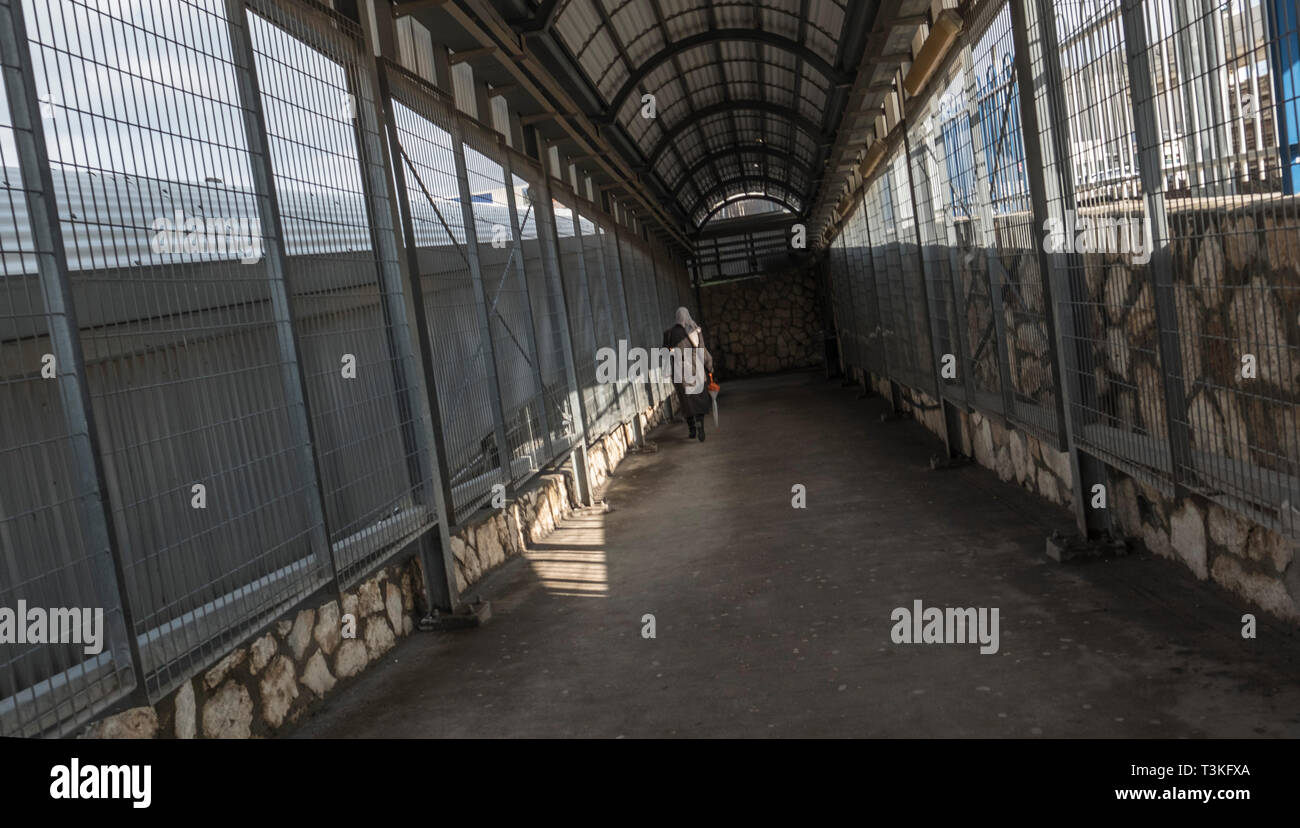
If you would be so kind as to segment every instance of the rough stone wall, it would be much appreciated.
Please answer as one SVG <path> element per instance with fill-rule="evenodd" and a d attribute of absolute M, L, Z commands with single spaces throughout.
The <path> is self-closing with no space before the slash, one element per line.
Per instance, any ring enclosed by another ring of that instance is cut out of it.
<path fill-rule="evenodd" d="M 83 732 L 82 738 L 245 738 L 266 736 L 298 720 L 340 682 L 356 675 L 390 651 L 399 638 L 410 634 L 424 609 L 423 576 L 418 558 L 407 558 L 387 566 L 335 600 L 285 616 L 206 670 L 186 681 L 154 706 L 136 707 L 95 722 Z M 355 638 L 343 638 L 343 615 L 355 616 Z"/>
<path fill-rule="evenodd" d="M 1158 489 L 1111 468 L 1107 488 L 1107 506 L 1116 531 L 1139 542 L 1154 555 L 1183 564 L 1200 580 L 1211 580 L 1246 601 L 1284 621 L 1300 625 L 1300 565 L 1293 540 L 1196 494 L 1178 500 Z M 1005 482 L 1013 482 L 1059 506 L 1072 507 L 1074 498 L 1069 453 L 1055 451 L 1032 435 L 977 412 L 961 414 L 961 452 L 995 473 Z M 938 436 L 944 435 L 943 412 L 929 395 L 903 386 L 902 409 Z M 871 374 L 866 380 L 877 393 L 888 398 L 890 391 L 888 380 Z"/>
<path fill-rule="evenodd" d="M 1296 563 L 1295 544 L 1286 537 L 1203 498 L 1193 495 L 1177 501 L 1154 487 L 1112 470 L 1108 488 L 1111 517 L 1125 535 L 1142 540 L 1144 547 L 1158 556 L 1181 562 L 1201 580 L 1211 580 L 1280 619 L 1300 625 L 1300 563 Z"/>
<path fill-rule="evenodd" d="M 338 598 L 285 615 L 152 706 L 135 707 L 93 722 L 80 734 L 80 738 L 244 738 L 270 736 L 301 719 L 343 683 L 386 656 L 399 639 L 413 633 L 416 622 L 428 612 L 420 559 L 409 555 L 393 561 Z M 558 523 L 578 506 L 573 467 L 568 461 L 554 472 L 540 475 L 504 509 L 485 514 L 457 530 L 451 540 L 458 589 L 462 594 L 489 573 L 554 531 Z M 593 487 L 600 488 L 634 442 L 630 421 L 591 441 L 588 452 L 588 479 Z M 645 431 L 671 417 L 672 397 L 638 414 Z M 354 615 L 356 638 L 343 638 L 343 615 Z"/>
<path fill-rule="evenodd" d="M 1188 424 L 1194 450 L 1300 477 L 1300 314 L 1300 213 L 1294 200 L 1269 200 L 1227 211 L 1171 210 L 1169 217 L 1175 310 L 1186 407 L 1177 418 Z M 1087 344 L 1088 395 L 1102 425 L 1163 440 L 1169 433 L 1161 380 L 1154 291 L 1147 266 L 1132 264 L 1128 255 L 1091 253 L 1080 255 L 1088 301 L 1076 309 L 1076 325 Z M 1242 356 L 1252 354 L 1257 362 L 1257 377 L 1243 377 Z"/>
<path fill-rule="evenodd" d="M 1169 201 L 1170 262 L 1184 410 L 1167 412 L 1152 268 L 1127 251 L 1074 253 L 1068 260 L 1080 270 L 1070 278 L 1083 294 L 1062 308 L 1072 316 L 1081 387 L 1074 401 L 1088 437 L 1141 464 L 1153 466 L 1166 454 L 1170 418 L 1187 426 L 1192 453 L 1190 466 L 1177 469 L 1178 478 L 1198 493 L 1180 500 L 1112 469 L 1108 496 L 1114 525 L 1157 555 L 1181 561 L 1199 577 L 1212 580 L 1282 619 L 1300 622 L 1300 572 L 1290 535 L 1300 536 L 1300 504 L 1290 492 L 1300 474 L 1300 199 L 1261 199 L 1232 206 L 1186 201 Z M 1036 247 L 1044 240 L 1021 214 L 995 217 L 993 253 L 1003 286 L 998 295 L 1006 337 L 1010 382 L 1019 406 L 1031 401 L 1050 411 L 1056 402 Z M 969 455 L 1001 476 L 1068 504 L 1069 465 L 1019 430 L 974 413 L 962 421 Z M 959 225 L 958 324 L 968 343 L 988 342 L 995 307 L 988 289 L 988 253 Z M 995 347 L 982 347 L 969 367 L 976 388 L 995 393 L 1001 386 Z M 1090 219 L 1108 216 L 1140 228 L 1141 215 L 1119 215 L 1111 208 L 1085 211 Z M 1225 498 L 1234 491 L 1261 507 L 1257 520 Z M 1243 355 L 1254 356 L 1256 376 L 1243 374 Z M 925 404 L 916 406 L 917 419 L 934 419 Z M 942 435 L 942 419 L 927 426 Z"/>
<path fill-rule="evenodd" d="M 735 378 L 819 365 L 824 360 L 823 325 L 816 270 L 810 268 L 801 270 L 701 287 L 701 323 L 705 328 L 707 344 L 715 360 L 715 374 L 720 378 Z"/>
<path fill-rule="evenodd" d="M 960 451 L 978 464 L 995 472 L 1003 482 L 1014 483 L 1060 506 L 1072 507 L 1074 494 L 1069 454 L 1055 450 L 1032 434 L 1000 420 L 975 411 L 961 413 Z M 939 404 L 929 395 L 911 388 L 902 387 L 902 409 L 936 435 L 942 437 L 945 429 L 943 413 Z M 888 380 L 872 375 L 869 381 L 877 393 L 888 398 L 890 392 Z"/>

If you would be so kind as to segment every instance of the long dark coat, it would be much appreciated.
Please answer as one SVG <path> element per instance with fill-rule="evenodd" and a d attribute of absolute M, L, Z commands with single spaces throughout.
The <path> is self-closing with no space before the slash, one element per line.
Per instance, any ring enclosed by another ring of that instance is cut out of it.
<path fill-rule="evenodd" d="M 685 359 L 692 359 L 696 353 L 702 359 L 705 371 L 711 373 L 713 369 L 712 356 L 704 346 L 702 330 L 697 332 L 697 346 L 691 342 L 683 326 L 678 323 L 664 333 L 664 347 L 682 351 Z M 683 416 L 688 417 L 702 416 L 712 411 L 712 401 L 707 391 L 707 382 L 700 383 L 700 390 L 695 394 L 688 393 L 684 383 L 673 382 L 681 405 Z"/>

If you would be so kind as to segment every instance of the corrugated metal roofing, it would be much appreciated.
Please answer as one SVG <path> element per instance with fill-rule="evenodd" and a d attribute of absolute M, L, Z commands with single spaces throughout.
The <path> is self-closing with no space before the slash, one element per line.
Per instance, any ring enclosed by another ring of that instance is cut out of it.
<path fill-rule="evenodd" d="M 836 66 L 839 37 L 847 13 L 845 0 L 563 0 L 554 18 L 554 32 L 571 57 L 683 211 L 697 226 L 729 199 L 766 195 L 797 211 L 804 209 L 814 190 L 817 152 L 828 95 L 835 79 L 827 76 L 827 68 Z M 655 95 L 656 117 L 642 117 L 642 94 Z"/>

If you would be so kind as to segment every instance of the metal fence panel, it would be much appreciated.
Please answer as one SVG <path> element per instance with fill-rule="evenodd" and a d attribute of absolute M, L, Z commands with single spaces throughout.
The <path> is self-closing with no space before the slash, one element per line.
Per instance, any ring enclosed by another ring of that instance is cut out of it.
<path fill-rule="evenodd" d="M 416 370 L 412 353 L 403 353 L 392 310 L 399 300 L 394 248 L 384 257 L 371 239 L 374 214 L 359 148 L 377 147 L 382 137 L 370 117 L 375 91 L 360 62 L 366 57 L 360 31 L 346 20 L 326 12 L 265 3 L 249 19 L 287 257 L 316 452 L 335 563 L 344 579 L 360 573 L 434 523 L 434 509 L 416 495 L 425 482 L 428 459 L 417 435 L 428 425 L 418 423 L 408 389 Z"/>
<path fill-rule="evenodd" d="M 1300 108 L 1296 82 L 1300 40 L 1295 3 L 1276 0 L 1250 3 L 1188 5 L 1167 0 L 1147 0 L 1140 15 L 1129 14 L 1127 32 L 1143 31 L 1145 38 L 1129 63 L 1133 78 L 1138 155 L 1152 215 L 1155 322 L 1160 331 L 1174 482 L 1216 499 L 1275 529 L 1300 537 L 1300 424 L 1296 421 L 1300 395 L 1300 340 L 1293 323 L 1300 303 L 1300 211 L 1295 188 L 1300 170 L 1296 139 Z"/>
<path fill-rule="evenodd" d="M 283 237 L 271 200 L 264 148 L 250 129 L 259 107 L 242 14 L 229 18 L 227 5 L 211 2 L 143 11 L 42 6 L 28 33 L 42 88 L 51 90 L 51 117 L 45 121 L 90 390 L 95 409 L 109 498 L 149 693 L 154 698 L 267 618 L 325 582 L 331 575 L 290 311 Z M 176 72 L 178 58 L 153 64 L 145 55 L 169 55 L 176 38 L 187 40 L 186 69 L 207 82 L 194 90 Z M 127 97 L 86 88 L 88 75 L 132 95 Z M 155 119 L 158 110 L 187 114 L 164 126 Z M 149 111 L 131 104 L 139 97 L 157 102 Z"/>
<path fill-rule="evenodd" d="M 1046 9 L 1040 24 L 1063 84 L 1051 129 L 1061 133 L 1059 144 L 1069 153 L 1053 171 L 1062 180 L 1055 197 L 1049 194 L 1048 223 L 1039 242 L 1048 246 L 1062 291 L 1058 303 L 1063 320 L 1061 372 L 1072 391 L 1068 413 L 1077 445 L 1150 482 L 1170 479 L 1167 423 L 1162 388 L 1154 289 L 1150 269 L 1141 255 L 1106 243 L 1104 236 L 1137 228 L 1139 239 L 1148 219 L 1135 160 L 1132 128 L 1131 95 L 1120 0 L 1101 0 Z"/>
<path fill-rule="evenodd" d="M 1021 121 L 1019 84 L 1016 74 L 1010 6 L 1002 2 L 972 46 L 975 119 L 972 124 L 982 182 L 979 197 L 987 197 L 989 225 L 985 234 L 990 277 L 1006 363 L 1004 397 L 1009 418 L 1056 443 L 1057 437 L 1055 378 L 1052 371 L 1047 314 L 1052 311 L 1044 305 L 1043 275 L 1039 269 L 1038 245 L 1041 241 L 1035 222 L 1030 196 Z"/>
<path fill-rule="evenodd" d="M 6 415 L 0 419 L 0 478 L 24 483 L 0 490 L 0 604 L 18 614 L 17 623 L 27 625 L 23 604 L 47 610 L 76 607 L 86 621 L 102 613 L 101 640 L 97 646 L 72 643 L 9 643 L 0 653 L 0 737 L 65 734 L 137 687 L 129 638 L 131 625 L 122 605 L 107 514 L 103 507 L 95 437 L 89 426 L 89 405 L 75 311 L 69 300 L 68 272 L 48 170 L 41 108 L 27 44 L 24 9 L 6 1 L 0 3 L 0 164 L 3 168 L 0 243 L 0 402 Z"/>
<path fill-rule="evenodd" d="M 496 392 L 487 342 L 481 330 L 479 305 L 469 259 L 455 156 L 454 110 L 437 92 L 412 76 L 389 70 L 401 157 L 392 162 L 403 165 L 407 180 L 402 202 L 414 225 L 418 266 L 428 325 L 425 334 L 431 343 L 437 384 L 443 445 L 448 461 L 455 520 L 459 521 L 488 499 L 493 484 L 502 480 L 493 409 Z"/>
<path fill-rule="evenodd" d="M 890 164 L 889 177 L 893 220 L 889 224 L 888 230 L 890 263 L 895 273 L 904 303 L 903 307 L 909 340 L 909 368 L 913 386 L 933 392 L 934 361 L 929 330 L 929 310 L 926 305 L 926 294 L 918 246 L 914 201 L 905 142 L 900 142 L 893 154 L 884 163 Z"/>
<path fill-rule="evenodd" d="M 578 224 L 595 349 L 597 353 L 610 348 L 614 354 L 618 354 L 618 338 L 614 322 L 614 311 L 609 294 L 611 276 L 606 266 L 601 229 L 591 217 L 594 213 L 589 204 L 578 199 Z M 592 369 L 593 384 L 590 389 L 589 408 L 592 417 L 590 424 L 594 435 L 602 435 L 613 429 L 622 415 L 622 397 L 624 393 L 624 382 L 616 377 L 604 378 L 596 375 L 594 363 Z"/>
<path fill-rule="evenodd" d="M 494 137 L 466 128 L 465 159 L 489 321 L 496 379 L 504 421 L 509 478 L 520 482 L 538 470 L 545 447 L 545 429 L 536 374 L 536 359 L 526 283 L 523 278 L 516 220 L 523 216 L 512 219 L 506 172 L 499 160 L 500 152 Z"/>
<path fill-rule="evenodd" d="M 564 366 L 565 339 L 567 335 L 558 273 L 550 272 L 541 234 L 554 232 L 548 204 L 542 196 L 539 186 L 541 171 L 517 156 L 511 156 L 515 205 L 525 278 L 532 317 L 538 374 L 541 381 L 541 396 L 537 404 L 550 441 L 550 452 L 545 462 L 558 457 L 572 445 L 577 429 L 568 406 L 568 384 Z"/>
<path fill-rule="evenodd" d="M 929 102 L 921 120 L 908 126 L 911 154 L 909 160 L 915 198 L 916 218 L 921 248 L 921 261 L 928 300 L 935 354 L 939 361 L 939 390 L 945 398 L 962 402 L 967 398 L 965 345 L 954 287 L 957 282 L 954 262 L 959 261 L 948 234 L 950 224 L 943 195 L 947 183 L 940 172 L 934 109 L 937 105 L 937 99 Z"/>
<path fill-rule="evenodd" d="M 608 388 L 596 381 L 596 353 L 598 346 L 587 273 L 583 238 L 580 234 L 579 217 L 572 206 L 576 201 L 571 193 L 565 192 L 553 185 L 552 213 L 554 217 L 558 239 L 566 305 L 572 334 L 572 348 L 578 388 L 589 439 L 603 435 L 600 425 L 608 416 L 601 417 L 606 410 L 611 396 Z"/>
<path fill-rule="evenodd" d="M 609 279 L 607 286 L 607 297 L 611 310 L 611 321 L 616 339 L 626 342 L 627 348 L 636 347 L 639 343 L 634 333 L 633 318 L 634 314 L 627 288 L 627 277 L 623 271 L 623 263 L 619 253 L 619 240 L 615 224 L 607 217 L 602 217 L 597 220 L 598 233 Z M 619 401 L 623 420 L 631 420 L 643 406 L 644 390 L 639 383 L 632 381 L 630 377 L 624 377 L 619 384 Z"/>
<path fill-rule="evenodd" d="M 828 249 L 826 263 L 829 273 L 833 299 L 832 307 L 841 365 L 846 368 L 857 363 L 852 347 L 853 327 L 854 322 L 852 296 L 850 292 L 849 273 L 846 263 L 847 230 L 836 235 Z"/>

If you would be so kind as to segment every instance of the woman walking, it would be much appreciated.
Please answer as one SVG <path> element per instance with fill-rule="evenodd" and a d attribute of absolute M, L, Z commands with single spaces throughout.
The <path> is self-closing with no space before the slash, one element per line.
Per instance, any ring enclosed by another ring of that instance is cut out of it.
<path fill-rule="evenodd" d="M 689 430 L 689 437 L 705 441 L 704 415 L 711 410 L 711 403 L 707 391 L 709 377 L 713 369 L 713 359 L 704 344 L 701 328 L 691 317 L 687 308 L 679 307 L 676 312 L 675 323 L 665 334 L 664 345 L 673 350 L 673 381 Z"/>

